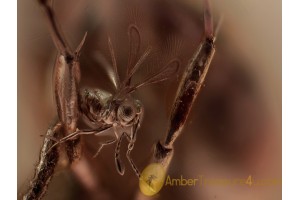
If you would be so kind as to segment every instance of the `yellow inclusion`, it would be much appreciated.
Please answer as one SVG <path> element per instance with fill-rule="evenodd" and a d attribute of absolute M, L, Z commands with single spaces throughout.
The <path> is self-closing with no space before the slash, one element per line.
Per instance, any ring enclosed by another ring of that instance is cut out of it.
<path fill-rule="evenodd" d="M 150 164 L 145 168 L 141 174 L 141 176 L 139 182 L 139 186 L 142 193 L 147 196 L 152 196 L 158 193 L 161 189 L 163 187 L 166 174 L 164 169 L 161 164 L 155 163 L 151 163 L 153 164 Z"/>

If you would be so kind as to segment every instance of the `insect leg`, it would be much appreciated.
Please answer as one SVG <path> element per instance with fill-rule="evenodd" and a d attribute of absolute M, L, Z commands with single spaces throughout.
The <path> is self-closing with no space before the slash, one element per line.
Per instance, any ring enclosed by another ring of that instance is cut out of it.
<path fill-rule="evenodd" d="M 96 153 L 93 157 L 94 158 L 96 158 L 99 154 L 102 148 L 107 145 L 112 144 L 117 141 L 114 139 L 112 140 L 110 140 L 103 143 L 100 143 L 100 147 L 99 147 L 97 152 Z"/>
<path fill-rule="evenodd" d="M 132 150 L 134 146 L 134 141 L 130 141 L 130 143 L 128 145 L 128 149 L 126 154 L 127 158 L 131 165 L 134 171 L 138 177 L 140 177 L 140 173 L 138 169 L 134 163 L 131 157 L 130 153 Z"/>
<path fill-rule="evenodd" d="M 51 140 L 56 141 L 56 143 L 55 143 L 50 147 L 46 153 L 47 154 L 55 147 L 59 144 L 60 144 L 69 140 L 78 136 L 79 132 L 80 131 L 77 131 L 73 133 L 68 135 L 67 136 L 62 138 L 63 139 L 57 140 L 56 138 L 45 136 L 47 138 Z"/>
<path fill-rule="evenodd" d="M 122 140 L 126 134 L 124 132 L 120 137 L 117 144 L 115 151 L 115 161 L 117 170 L 120 175 L 124 175 L 125 169 L 123 164 L 120 158 L 120 148 Z"/>
<path fill-rule="evenodd" d="M 126 155 L 126 156 L 132 167 L 135 173 L 138 177 L 140 177 L 140 173 L 138 169 L 134 163 L 132 159 L 130 154 L 134 147 L 134 142 L 135 144 L 137 134 L 137 130 L 139 129 L 142 118 L 142 114 L 141 116 L 138 120 L 134 125 L 131 130 L 131 135 L 126 134 L 127 138 L 128 142 L 129 140 L 128 149 Z"/>
<path fill-rule="evenodd" d="M 48 152 L 53 148 L 59 144 L 60 144 L 73 139 L 80 135 L 93 135 L 93 134 L 97 136 L 98 135 L 104 131 L 112 127 L 110 126 L 106 126 L 95 130 L 78 130 L 64 137 L 59 140 L 53 137 L 50 137 L 46 136 L 46 138 L 56 141 L 56 143 L 55 143 L 49 148 Z"/>

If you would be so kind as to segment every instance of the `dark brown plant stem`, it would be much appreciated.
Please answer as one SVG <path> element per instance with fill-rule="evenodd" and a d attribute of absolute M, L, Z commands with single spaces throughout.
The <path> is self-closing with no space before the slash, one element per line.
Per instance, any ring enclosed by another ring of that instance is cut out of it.
<path fill-rule="evenodd" d="M 203 84 L 212 59 L 215 51 L 214 42 L 212 38 L 206 38 L 204 42 L 200 46 L 194 56 L 190 64 L 184 74 L 175 99 L 175 105 L 172 111 L 170 123 L 167 133 L 167 136 L 165 140 L 164 145 L 168 147 L 172 147 L 174 142 L 180 133 L 185 124 L 186 120 L 196 98 Z"/>
<path fill-rule="evenodd" d="M 54 126 L 49 128 L 46 134 L 42 148 L 40 154 L 40 156 L 38 164 L 36 168 L 34 177 L 30 183 L 29 189 L 28 189 L 27 193 L 23 196 L 23 200 L 30 200 L 41 199 L 44 195 L 47 190 L 48 186 L 49 183 L 53 176 L 55 168 L 58 162 L 59 158 L 59 153 L 57 149 L 57 147 L 52 148 L 48 153 L 48 151 L 56 142 L 49 138 L 58 138 L 59 135 L 61 135 L 62 125 L 61 123 L 58 123 Z"/>
<path fill-rule="evenodd" d="M 65 142 L 65 150 L 70 164 L 71 164 L 76 161 L 79 161 L 82 155 L 82 148 L 81 137 L 79 137 L 73 140 L 70 140 Z"/>
<path fill-rule="evenodd" d="M 169 123 L 167 132 L 166 137 L 163 143 L 159 142 L 157 143 L 154 154 L 154 161 L 160 163 L 167 168 L 171 160 L 173 153 L 173 145 L 175 141 L 182 131 L 186 122 L 188 116 L 195 100 L 198 95 L 203 84 L 205 80 L 210 64 L 215 52 L 215 38 L 208 35 L 200 45 L 192 58 L 191 62 L 188 65 L 182 77 L 176 96 Z"/>
<path fill-rule="evenodd" d="M 77 48 L 75 52 L 72 52 L 55 19 L 54 9 L 52 9 L 50 0 L 37 0 L 45 11 L 47 20 L 48 20 L 52 38 L 59 53 L 55 67 L 54 73 L 55 77 L 55 94 L 58 114 L 59 122 L 53 127 L 48 129 L 40 155 L 39 163 L 36 168 L 34 177 L 30 184 L 28 192 L 23 197 L 23 199 L 41 199 L 47 190 L 50 181 L 54 173 L 54 171 L 59 159 L 59 153 L 57 149 L 57 138 L 65 137 L 73 133 L 77 130 L 77 121 L 79 116 L 78 101 L 78 87 L 80 79 L 80 73 L 79 58 L 80 52 L 86 37 L 86 33 Z M 65 144 L 65 151 L 68 157 L 70 164 L 80 159 L 82 146 L 80 142 L 80 137 L 77 137 L 72 140 L 68 140 Z"/>
<path fill-rule="evenodd" d="M 194 54 L 183 75 L 179 86 L 177 92 L 174 103 L 172 108 L 171 115 L 165 139 L 163 142 L 164 143 L 158 142 L 154 151 L 153 161 L 160 163 L 167 170 L 173 155 L 173 145 L 175 141 L 181 133 L 183 129 L 191 109 L 193 105 L 196 98 L 197 97 L 204 82 L 212 60 L 215 52 L 215 37 L 213 31 L 213 19 L 209 0 L 204 0 L 204 38 Z M 220 27 L 221 20 L 220 19 L 217 29 Z"/>

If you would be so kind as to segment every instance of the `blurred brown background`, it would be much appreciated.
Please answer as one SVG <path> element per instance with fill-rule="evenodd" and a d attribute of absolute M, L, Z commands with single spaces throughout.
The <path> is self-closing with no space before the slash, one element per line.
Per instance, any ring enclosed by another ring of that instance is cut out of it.
<path fill-rule="evenodd" d="M 174 157 L 169 171 L 170 177 L 179 178 L 181 174 L 186 178 L 198 178 L 200 174 L 210 178 L 247 178 L 250 174 L 255 179 L 281 179 L 281 0 L 217 1 L 213 0 L 212 5 L 215 22 L 222 13 L 225 17 L 217 41 L 217 51 L 206 80 L 205 86 L 198 97 L 182 135 L 176 140 Z M 168 117 L 181 75 L 201 40 L 203 31 L 202 4 L 201 0 L 110 0 L 56 0 L 53 5 L 62 28 L 69 42 L 75 48 L 86 30 L 88 35 L 81 59 L 82 87 L 96 87 L 114 92 L 103 67 L 96 63 L 94 57 L 100 53 L 109 60 L 106 35 L 111 35 L 120 71 L 124 75 L 128 52 L 127 26 L 134 21 L 141 29 L 142 43 L 141 53 L 150 44 L 163 51 L 158 58 L 164 60 L 169 53 L 168 38 L 174 38 L 181 43 L 180 48 L 170 53 L 179 57 L 182 63 L 179 75 L 170 81 L 141 89 L 134 94 L 145 105 L 145 116 L 132 156 L 140 170 L 146 166 L 151 156 L 152 148 L 156 141 L 163 139 L 167 127 Z M 55 103 L 53 98 L 52 71 L 57 52 L 50 37 L 43 13 L 36 1 L 30 0 L 19 0 L 18 5 L 18 194 L 25 190 L 33 173 L 43 139 L 40 135 L 45 133 L 48 127 L 56 117 Z M 96 181 L 96 185 L 86 185 L 81 177 L 86 177 L 84 171 L 58 168 L 45 199 L 143 199 L 142 195 L 138 192 L 138 181 L 124 157 L 126 145 L 124 145 L 123 159 L 126 164 L 125 176 L 118 175 L 114 163 L 114 146 L 105 147 L 97 159 L 90 159 L 102 138 L 84 137 L 85 159 L 89 169 Z M 154 199 L 268 199 L 272 200 L 281 199 L 281 185 L 249 187 L 243 186 L 175 187 L 166 186 Z M 136 77 L 139 81 L 145 76 L 152 66 L 146 63 L 145 67 L 138 72 Z"/>

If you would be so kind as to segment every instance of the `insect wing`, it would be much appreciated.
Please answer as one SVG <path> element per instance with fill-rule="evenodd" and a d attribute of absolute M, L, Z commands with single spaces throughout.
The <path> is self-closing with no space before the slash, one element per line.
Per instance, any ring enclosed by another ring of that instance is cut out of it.
<path fill-rule="evenodd" d="M 143 86 L 147 86 L 147 85 L 156 83 L 164 81 L 171 78 L 173 76 L 178 72 L 180 64 L 180 61 L 177 59 L 173 59 L 160 70 L 156 73 L 150 76 L 140 83 L 136 84 L 132 87 L 130 88 L 128 92 L 130 93 Z"/>

